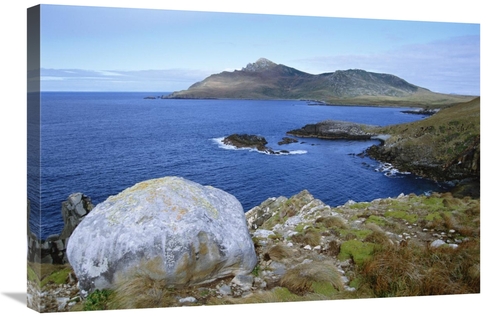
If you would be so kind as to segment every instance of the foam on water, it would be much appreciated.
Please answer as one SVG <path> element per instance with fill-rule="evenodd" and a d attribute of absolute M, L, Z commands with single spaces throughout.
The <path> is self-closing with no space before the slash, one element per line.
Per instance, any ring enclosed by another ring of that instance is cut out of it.
<path fill-rule="evenodd" d="M 374 171 L 381 172 L 386 176 L 389 177 L 396 177 L 400 175 L 408 175 L 412 173 L 408 172 L 402 172 L 400 171 L 391 164 L 389 163 L 381 163 Z"/>

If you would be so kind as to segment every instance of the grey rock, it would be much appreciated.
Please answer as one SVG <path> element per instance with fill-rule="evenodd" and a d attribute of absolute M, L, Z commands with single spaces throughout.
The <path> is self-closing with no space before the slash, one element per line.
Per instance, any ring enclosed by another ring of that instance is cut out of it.
<path fill-rule="evenodd" d="M 139 270 L 151 278 L 164 280 L 169 285 L 200 285 L 231 275 L 246 274 L 252 271 L 257 262 L 254 246 L 249 234 L 242 206 L 235 197 L 221 190 L 208 186 L 204 186 L 182 178 L 174 177 L 167 177 L 145 181 L 129 188 L 99 204 L 89 213 L 77 227 L 69 239 L 67 247 L 67 256 L 79 281 L 80 290 L 87 292 L 97 289 L 110 288 L 116 281 L 117 276 L 125 280 Z"/>
<path fill-rule="evenodd" d="M 274 234 L 274 232 L 270 230 L 261 229 L 257 229 L 253 234 L 254 237 L 259 238 L 268 238 L 269 236 Z"/>
<path fill-rule="evenodd" d="M 222 285 L 217 287 L 217 291 L 220 295 L 224 296 L 228 296 L 232 295 L 232 290 L 230 286 L 225 284 Z"/>
<path fill-rule="evenodd" d="M 438 240 L 434 240 L 430 245 L 430 247 L 436 248 L 446 244 L 447 243 L 440 239 L 436 239 Z"/>
<path fill-rule="evenodd" d="M 193 297 L 189 296 L 191 297 L 187 297 L 179 299 L 179 303 L 196 303 L 197 301 L 197 299 Z"/>
<path fill-rule="evenodd" d="M 240 287 L 243 291 L 247 291 L 250 290 L 252 286 L 254 281 L 254 277 L 251 275 L 237 275 L 232 279 L 231 284 Z"/>

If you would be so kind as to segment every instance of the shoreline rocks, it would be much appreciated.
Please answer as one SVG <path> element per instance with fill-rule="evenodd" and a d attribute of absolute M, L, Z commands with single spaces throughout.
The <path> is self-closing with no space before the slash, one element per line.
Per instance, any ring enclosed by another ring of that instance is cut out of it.
<path fill-rule="evenodd" d="M 286 150 L 274 150 L 266 146 L 268 143 L 264 137 L 256 135 L 246 134 L 231 134 L 223 139 L 222 142 L 223 144 L 233 146 L 239 149 L 245 148 L 250 149 L 254 149 L 258 151 L 263 153 L 272 155 L 289 154 L 290 152 Z M 285 136 L 279 144 L 280 145 L 292 143 L 298 141 L 291 138 L 286 138 Z"/>
<path fill-rule="evenodd" d="M 92 203 L 91 198 L 81 193 L 73 193 L 62 204 L 61 210 L 64 226 L 60 234 L 53 234 L 42 240 L 35 235 L 30 229 L 28 224 L 27 246 L 28 244 L 27 260 L 33 262 L 37 263 L 56 264 L 63 264 L 67 263 L 66 253 L 67 241 L 74 230 L 78 225 L 90 212 L 94 207 Z M 28 200 L 28 205 L 27 216 L 29 225 L 30 209 L 30 203 Z"/>

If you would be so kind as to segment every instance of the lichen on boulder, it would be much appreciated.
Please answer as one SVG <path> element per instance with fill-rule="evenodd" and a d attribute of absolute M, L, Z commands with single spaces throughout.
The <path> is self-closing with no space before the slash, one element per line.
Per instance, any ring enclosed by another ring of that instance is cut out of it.
<path fill-rule="evenodd" d="M 96 289 L 112 288 L 117 279 L 123 280 L 135 274 L 139 271 L 153 279 L 165 281 L 171 287 L 204 284 L 226 276 L 246 274 L 252 271 L 257 261 L 253 243 L 248 232 L 243 208 L 235 197 L 219 189 L 209 186 L 204 186 L 179 177 L 167 177 L 141 182 L 129 188 L 97 205 L 76 228 L 69 240 L 67 250 L 68 259 L 79 281 L 80 290 L 85 294 Z"/>

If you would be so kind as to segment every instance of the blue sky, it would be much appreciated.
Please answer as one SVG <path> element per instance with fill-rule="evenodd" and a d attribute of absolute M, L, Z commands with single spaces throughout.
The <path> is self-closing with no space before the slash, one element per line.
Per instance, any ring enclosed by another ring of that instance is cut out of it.
<path fill-rule="evenodd" d="M 53 91 L 154 91 L 165 92 L 186 89 L 192 84 L 214 73 L 239 69 L 261 57 L 307 72 L 315 74 L 355 68 L 376 72 L 394 74 L 412 83 L 436 92 L 480 95 L 480 25 L 473 23 L 432 22 L 320 17 L 265 14 L 224 13 L 178 10 L 42 5 L 41 41 L 42 90 Z"/>

